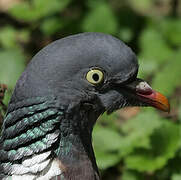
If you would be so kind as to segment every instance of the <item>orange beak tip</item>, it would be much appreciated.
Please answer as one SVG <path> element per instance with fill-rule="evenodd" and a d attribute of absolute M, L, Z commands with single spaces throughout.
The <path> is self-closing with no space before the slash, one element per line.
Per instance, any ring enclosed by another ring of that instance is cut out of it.
<path fill-rule="evenodd" d="M 153 98 L 153 106 L 161 110 L 169 113 L 170 111 L 170 105 L 168 100 L 165 96 L 160 93 L 155 91 L 155 98 Z"/>
<path fill-rule="evenodd" d="M 152 90 L 151 93 L 147 94 L 142 94 L 138 93 L 140 97 L 141 96 L 143 98 L 142 100 L 147 103 L 147 104 L 156 108 L 165 112 L 168 112 L 169 114 L 170 110 L 170 105 L 168 100 L 165 96 L 160 93 L 156 91 Z"/>

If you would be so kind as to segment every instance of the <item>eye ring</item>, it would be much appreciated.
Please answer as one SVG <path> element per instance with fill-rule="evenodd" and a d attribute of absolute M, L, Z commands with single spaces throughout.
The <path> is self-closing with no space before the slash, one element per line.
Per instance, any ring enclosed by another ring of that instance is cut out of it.
<path fill-rule="evenodd" d="M 87 72 L 86 77 L 87 81 L 92 84 L 95 85 L 99 84 L 103 81 L 104 77 L 104 74 L 101 70 L 97 69 L 91 69 L 91 70 Z"/>

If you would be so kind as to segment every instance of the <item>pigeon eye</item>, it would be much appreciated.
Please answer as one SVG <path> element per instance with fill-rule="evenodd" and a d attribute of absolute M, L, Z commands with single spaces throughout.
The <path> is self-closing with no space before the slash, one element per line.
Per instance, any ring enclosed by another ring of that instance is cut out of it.
<path fill-rule="evenodd" d="M 89 83 L 90 81 L 90 83 L 95 85 L 101 83 L 103 81 L 104 77 L 104 75 L 102 71 L 98 69 L 92 69 L 87 73 L 86 78 Z"/>

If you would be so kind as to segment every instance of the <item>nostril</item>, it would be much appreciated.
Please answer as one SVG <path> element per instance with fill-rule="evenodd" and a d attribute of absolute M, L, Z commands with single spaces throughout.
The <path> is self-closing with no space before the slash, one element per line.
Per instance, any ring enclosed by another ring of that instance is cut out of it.
<path fill-rule="evenodd" d="M 151 87 L 150 87 L 148 83 L 144 82 L 140 82 L 136 87 L 136 92 L 137 92 L 144 95 L 149 95 L 153 93 L 153 91 Z"/>

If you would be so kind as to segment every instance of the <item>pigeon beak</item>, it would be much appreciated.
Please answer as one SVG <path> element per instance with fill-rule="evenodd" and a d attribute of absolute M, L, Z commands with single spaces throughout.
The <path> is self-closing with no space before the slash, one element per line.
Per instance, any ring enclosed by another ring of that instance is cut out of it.
<path fill-rule="evenodd" d="M 132 83 L 128 84 L 127 87 L 127 88 L 135 91 L 137 96 L 139 99 L 141 101 L 145 103 L 150 106 L 152 106 L 158 109 L 166 112 L 170 112 L 170 106 L 168 100 L 165 96 L 158 92 L 152 89 L 148 84 L 148 83 L 140 79 L 138 79 Z"/>

